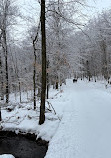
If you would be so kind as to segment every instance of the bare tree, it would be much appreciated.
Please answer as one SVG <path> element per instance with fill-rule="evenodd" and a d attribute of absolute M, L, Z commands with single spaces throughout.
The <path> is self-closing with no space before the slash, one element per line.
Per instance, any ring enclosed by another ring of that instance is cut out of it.
<path fill-rule="evenodd" d="M 46 38 L 45 23 L 45 0 L 41 0 L 41 31 L 42 41 L 41 46 L 42 44 L 42 82 L 41 95 L 41 99 L 40 112 L 39 123 L 40 125 L 44 123 L 45 119 L 45 103 L 46 87 Z"/>
<path fill-rule="evenodd" d="M 36 44 L 38 41 L 38 36 L 40 27 L 40 23 L 39 22 L 38 26 L 35 38 L 33 40 L 33 46 L 34 56 L 34 60 L 33 73 L 33 86 L 34 100 L 34 109 L 36 109 L 36 62 L 37 58 L 36 53 L 37 49 L 36 48 Z"/>
<path fill-rule="evenodd" d="M 9 101 L 9 79 L 8 64 L 8 57 L 9 53 L 8 44 L 8 38 L 9 34 L 10 26 L 14 26 L 12 25 L 16 23 L 15 22 L 14 20 L 16 16 L 14 15 L 17 15 L 17 8 L 11 4 L 14 2 L 11 0 L 1 0 L 0 8 L 1 12 L 1 14 L 0 14 L 2 22 L 1 23 L 2 39 L 1 41 L 4 54 L 5 58 L 5 81 L 6 79 L 5 83 L 6 81 L 5 85 L 6 89 L 5 87 L 6 99 L 6 103 L 10 102 Z"/>

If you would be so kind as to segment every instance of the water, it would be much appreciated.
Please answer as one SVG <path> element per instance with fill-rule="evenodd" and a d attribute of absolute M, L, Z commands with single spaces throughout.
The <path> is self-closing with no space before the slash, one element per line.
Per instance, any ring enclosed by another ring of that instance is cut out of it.
<path fill-rule="evenodd" d="M 37 142 L 31 138 L 31 140 L 25 136 L 12 134 L 13 133 L 8 133 L 4 132 L 4 134 L 0 132 L 0 154 L 11 154 L 16 158 L 44 158 L 46 153 L 48 144 L 45 142 L 44 142 L 41 140 Z"/>

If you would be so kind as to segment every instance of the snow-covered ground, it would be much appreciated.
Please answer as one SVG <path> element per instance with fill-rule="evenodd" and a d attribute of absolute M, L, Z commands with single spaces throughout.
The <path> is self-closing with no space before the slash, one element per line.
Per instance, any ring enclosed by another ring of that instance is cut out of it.
<path fill-rule="evenodd" d="M 14 156 L 10 154 L 2 154 L 4 155 L 0 155 L 0 158 L 14 158 Z"/>
<path fill-rule="evenodd" d="M 76 84 L 77 83 L 71 84 L 73 83 L 69 80 L 66 87 L 65 94 L 67 99 L 66 100 L 70 102 L 65 106 L 62 120 L 56 133 L 50 142 L 48 151 L 45 158 L 99 158 L 110 158 L 111 156 L 111 90 L 110 86 L 106 91 L 104 84 L 100 82 L 96 83 L 90 82 L 91 83 L 80 81 Z"/>
<path fill-rule="evenodd" d="M 63 106 L 65 106 L 62 98 L 60 97 L 63 95 L 63 91 L 61 90 L 53 90 L 51 87 L 50 94 L 50 99 L 48 99 L 48 103 L 46 103 L 46 119 L 45 123 L 42 126 L 38 125 L 39 117 L 39 109 L 40 103 L 41 102 L 37 101 L 37 110 L 33 110 L 33 102 L 28 102 L 27 98 L 26 100 L 26 94 L 25 96 L 23 92 L 22 99 L 23 103 L 19 103 L 19 95 L 16 99 L 16 102 L 13 94 L 11 95 L 10 104 L 8 107 L 4 108 L 2 108 L 2 120 L 1 125 L 3 130 L 7 130 L 14 131 L 17 133 L 21 132 L 24 133 L 33 133 L 37 135 L 37 138 L 41 137 L 43 140 L 50 141 L 57 129 L 60 121 L 62 117 L 62 114 Z M 56 114 L 51 106 L 52 104 L 56 112 Z M 13 109 L 11 112 L 10 109 Z M 50 104 L 50 105 L 48 104 L 49 102 Z M 47 110 L 48 107 L 49 110 Z M 50 110 L 52 111 L 49 111 Z"/>
<path fill-rule="evenodd" d="M 2 119 L 3 117 L 2 126 L 4 130 L 10 129 L 17 132 L 21 131 L 24 132 L 28 132 L 37 134 L 37 137 L 41 137 L 43 139 L 50 141 L 48 150 L 45 158 L 104 158 L 110 158 L 111 156 L 111 97 L 111 86 L 109 85 L 106 89 L 103 81 L 98 82 L 78 81 L 77 83 L 73 83 L 71 79 L 69 79 L 66 86 L 64 85 L 61 91 L 56 91 L 52 89 L 50 91 L 50 99 L 48 100 L 53 106 L 57 114 L 55 116 L 54 111 L 50 112 L 47 111 L 46 116 L 46 121 L 42 126 L 38 125 L 38 119 L 39 115 L 38 111 L 34 111 L 32 107 L 32 103 L 24 103 L 15 107 L 13 111 L 9 112 L 6 110 L 2 110 Z"/>

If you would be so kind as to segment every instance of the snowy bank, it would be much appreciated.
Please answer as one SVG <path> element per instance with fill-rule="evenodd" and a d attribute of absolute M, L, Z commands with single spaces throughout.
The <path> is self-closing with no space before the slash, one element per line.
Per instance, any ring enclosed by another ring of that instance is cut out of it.
<path fill-rule="evenodd" d="M 2 117 L 1 126 L 2 130 L 7 131 L 12 131 L 16 132 L 16 134 L 20 132 L 21 133 L 28 133 L 35 134 L 37 137 L 37 139 L 40 138 L 44 139 L 42 140 L 50 141 L 54 135 L 58 127 L 63 114 L 64 103 L 62 102 L 63 98 L 63 94 L 64 92 L 59 90 L 59 91 L 51 89 L 50 88 L 49 98 L 46 103 L 46 119 L 44 124 L 42 125 L 40 125 L 38 124 L 39 120 L 39 109 L 40 103 L 41 102 L 37 101 L 37 109 L 35 110 L 33 110 L 33 102 L 25 103 L 25 102 L 20 104 L 20 103 L 17 102 L 18 98 L 15 103 L 13 97 L 11 97 L 12 101 L 10 99 L 10 105 L 7 107 L 2 108 Z M 26 97 L 25 96 L 25 101 L 26 101 Z M 23 98 L 24 96 L 22 96 L 22 100 Z M 51 107 L 52 105 L 53 107 L 53 108 Z M 55 111 L 53 109 L 54 107 Z M 55 113 L 56 110 L 56 115 Z M 50 102 L 50 106 L 49 104 Z"/>
<path fill-rule="evenodd" d="M 4 155 L 0 155 L 0 158 L 14 158 L 14 156 L 10 154 L 2 154 Z"/>

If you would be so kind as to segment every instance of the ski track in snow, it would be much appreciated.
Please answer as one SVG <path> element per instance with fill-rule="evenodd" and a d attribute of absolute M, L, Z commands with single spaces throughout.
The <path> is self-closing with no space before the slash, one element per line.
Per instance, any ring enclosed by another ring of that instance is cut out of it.
<path fill-rule="evenodd" d="M 50 142 L 48 151 L 45 157 L 46 158 L 100 158 L 111 158 L 111 94 L 97 87 L 87 83 L 81 82 L 72 84 L 72 80 L 69 80 L 66 87 L 64 97 L 65 101 L 67 101 L 67 105 L 65 107 L 63 117 L 61 122 L 56 133 Z"/>

